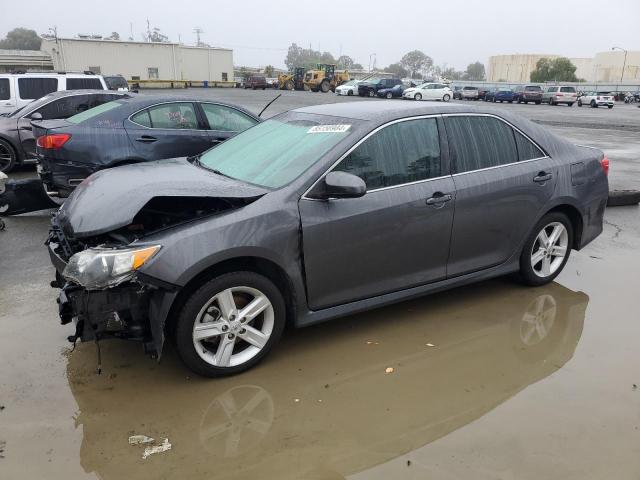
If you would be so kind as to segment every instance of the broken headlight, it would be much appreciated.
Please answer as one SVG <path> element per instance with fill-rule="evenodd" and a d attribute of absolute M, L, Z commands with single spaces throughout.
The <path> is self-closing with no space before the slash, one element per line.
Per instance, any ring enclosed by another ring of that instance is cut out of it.
<path fill-rule="evenodd" d="M 132 278 L 137 270 L 159 250 L 160 245 L 137 248 L 116 249 L 96 248 L 91 248 L 77 253 L 72 256 L 64 270 L 63 275 L 65 279 L 80 285 L 89 290 L 97 290 L 115 286 Z"/>

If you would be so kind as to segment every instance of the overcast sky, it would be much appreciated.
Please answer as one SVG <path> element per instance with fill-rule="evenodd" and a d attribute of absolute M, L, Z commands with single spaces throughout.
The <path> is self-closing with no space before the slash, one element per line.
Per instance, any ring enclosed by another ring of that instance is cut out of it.
<path fill-rule="evenodd" d="M 459 0 L 419 1 L 338 0 L 334 1 L 244 0 L 207 1 L 145 0 L 99 3 L 89 0 L 29 0 L 25 3 L 8 0 L 1 0 L 0 37 L 16 26 L 27 27 L 43 33 L 56 24 L 60 37 L 73 37 L 80 33 L 109 34 L 116 30 L 123 40 L 129 37 L 132 23 L 135 40 L 141 40 L 148 19 L 172 40 L 194 45 L 196 37 L 192 30 L 197 26 L 204 30 L 201 39 L 211 45 L 233 48 L 235 65 L 263 66 L 268 64 L 283 67 L 287 47 L 293 42 L 305 47 L 329 51 L 337 57 L 342 52 L 367 67 L 371 53 L 377 53 L 377 65 L 383 67 L 400 59 L 408 50 L 419 49 L 431 56 L 438 65 L 446 64 L 460 69 L 477 60 L 485 63 L 490 55 L 514 53 L 534 53 L 557 54 L 573 57 L 588 57 L 616 46 L 640 51 L 640 13 L 638 0 L 579 1 L 537 0 L 485 0 L 481 2 Z"/>

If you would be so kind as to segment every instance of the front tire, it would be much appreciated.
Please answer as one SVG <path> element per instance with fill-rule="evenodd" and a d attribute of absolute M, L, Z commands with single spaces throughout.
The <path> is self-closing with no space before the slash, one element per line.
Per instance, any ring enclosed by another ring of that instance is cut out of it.
<path fill-rule="evenodd" d="M 265 356 L 279 339 L 284 328 L 286 315 L 283 297 L 280 291 L 268 278 L 253 272 L 241 271 L 224 274 L 210 280 L 195 291 L 186 301 L 179 314 L 176 329 L 176 342 L 179 356 L 188 368 L 200 375 L 208 377 L 216 377 L 237 374 L 254 366 Z"/>
<path fill-rule="evenodd" d="M 597 108 L 598 106 L 595 101 L 596 100 L 592 100 L 590 103 L 591 108 Z"/>
<path fill-rule="evenodd" d="M 354 92 L 353 94 L 353 90 L 348 90 L 348 91 L 347 95 L 349 96 L 353 96 Z"/>
<path fill-rule="evenodd" d="M 388 99 L 392 99 L 393 95 L 391 92 L 387 92 L 386 94 L 386 98 Z"/>
<path fill-rule="evenodd" d="M 416 101 L 422 100 L 422 95 L 420 93 L 416 93 L 414 96 L 414 100 L 418 100 Z"/>
<path fill-rule="evenodd" d="M 525 242 L 520 258 L 520 276 L 525 284 L 533 286 L 540 286 L 551 282 L 559 275 L 569 258 L 573 239 L 573 230 L 572 225 L 567 216 L 559 212 L 554 212 L 546 215 L 538 222 Z"/>

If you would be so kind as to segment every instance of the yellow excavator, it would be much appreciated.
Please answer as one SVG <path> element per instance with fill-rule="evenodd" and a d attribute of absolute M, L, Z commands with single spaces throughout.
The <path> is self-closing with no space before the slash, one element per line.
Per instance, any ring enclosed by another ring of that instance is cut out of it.
<path fill-rule="evenodd" d="M 345 82 L 350 80 L 350 76 L 348 70 L 336 70 L 336 64 L 317 64 L 316 69 L 307 71 L 304 77 L 304 85 L 312 91 L 316 92 L 320 91 L 326 93 L 330 90 L 335 92 L 335 88 Z"/>
<path fill-rule="evenodd" d="M 295 67 L 291 72 L 278 75 L 278 86 L 280 90 L 309 90 L 309 88 L 304 85 L 305 68 L 301 67 Z"/>

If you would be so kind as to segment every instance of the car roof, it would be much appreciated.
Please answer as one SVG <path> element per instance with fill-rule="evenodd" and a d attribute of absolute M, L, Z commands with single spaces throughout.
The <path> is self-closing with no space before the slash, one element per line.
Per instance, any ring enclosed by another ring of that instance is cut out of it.
<path fill-rule="evenodd" d="M 60 91 L 52 92 L 46 95 L 51 98 L 57 98 L 69 96 L 88 94 L 96 94 L 127 95 L 131 93 L 127 92 L 123 92 L 113 91 L 101 89 L 80 89 L 76 90 L 64 90 Z"/>
<path fill-rule="evenodd" d="M 190 96 L 170 94 L 134 94 L 132 95 L 128 92 L 120 92 L 130 97 L 117 100 L 123 104 L 120 108 L 115 109 L 104 112 L 104 115 L 124 115 L 128 116 L 147 107 L 159 104 L 175 102 L 190 102 L 211 103 L 224 106 L 238 110 L 254 118 L 258 118 L 256 114 L 236 104 L 221 101 L 214 99 L 207 99 Z"/>
<path fill-rule="evenodd" d="M 447 113 L 455 113 L 478 112 L 478 108 L 459 104 L 439 103 L 407 102 L 353 101 L 303 107 L 295 110 L 295 112 L 367 120 L 377 120 L 383 123 L 392 120 L 411 116 Z"/>

